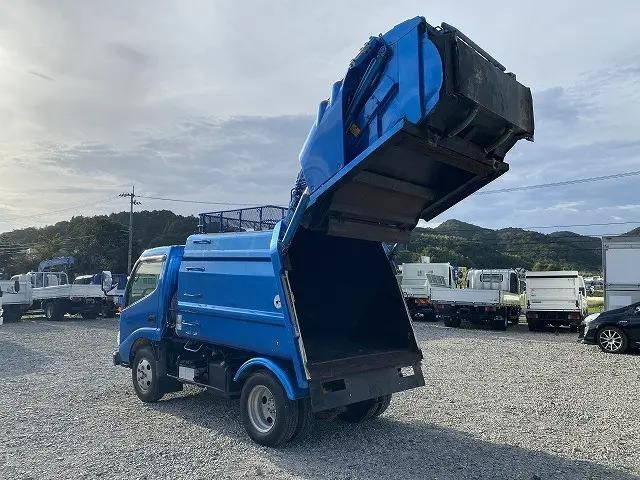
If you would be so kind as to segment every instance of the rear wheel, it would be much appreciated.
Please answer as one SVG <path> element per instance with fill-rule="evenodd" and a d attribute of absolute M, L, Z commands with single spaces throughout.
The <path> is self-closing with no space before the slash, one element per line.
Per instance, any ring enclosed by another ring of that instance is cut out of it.
<path fill-rule="evenodd" d="M 569 329 L 571 333 L 577 333 L 578 331 L 578 326 L 573 324 L 569 326 Z"/>
<path fill-rule="evenodd" d="M 461 326 L 461 319 L 458 317 L 448 316 L 443 318 L 443 323 L 445 326 L 450 327 L 457 328 Z"/>
<path fill-rule="evenodd" d="M 508 320 L 506 317 L 498 316 L 497 316 L 492 319 L 491 326 L 493 330 L 504 331 L 508 330 L 507 329 L 508 324 Z"/>
<path fill-rule="evenodd" d="M 311 429 L 315 418 L 312 409 L 309 397 L 304 399 L 298 400 L 298 418 L 297 425 L 291 440 L 305 437 Z"/>
<path fill-rule="evenodd" d="M 625 353 L 628 347 L 628 340 L 626 335 L 623 330 L 617 327 L 608 326 L 602 328 L 597 335 L 598 346 L 605 352 L 610 353 Z"/>
<path fill-rule="evenodd" d="M 161 378 L 159 374 L 159 366 L 151 347 L 145 346 L 136 351 L 132 367 L 132 378 L 134 389 L 138 397 L 144 402 L 148 403 L 158 401 L 163 395 L 160 388 Z"/>
<path fill-rule="evenodd" d="M 390 394 L 378 398 L 378 406 L 377 410 L 373 413 L 372 417 L 376 417 L 381 415 L 387 410 L 390 405 L 392 397 L 392 395 Z"/>
<path fill-rule="evenodd" d="M 244 427 L 251 439 L 262 445 L 269 446 L 278 446 L 290 441 L 296 433 L 301 433 L 305 425 L 306 417 L 301 419 L 299 410 L 300 406 L 299 401 L 289 400 L 281 384 L 271 373 L 264 371 L 258 371 L 250 376 L 243 385 L 241 396 L 241 416 Z"/>
<path fill-rule="evenodd" d="M 350 423 L 359 423 L 380 415 L 388 408 L 391 400 L 391 394 L 348 405 L 345 410 L 338 415 L 339 418 Z"/>
<path fill-rule="evenodd" d="M 529 331 L 537 332 L 543 330 L 543 323 L 538 320 L 533 320 L 529 319 L 531 320 L 527 320 L 528 326 Z"/>
<path fill-rule="evenodd" d="M 44 309 L 45 317 L 49 320 L 58 321 L 62 320 L 63 316 L 64 316 L 64 312 L 60 306 L 55 302 L 50 302 L 45 305 Z"/>
<path fill-rule="evenodd" d="M 81 312 L 81 315 L 83 319 L 88 319 L 92 320 L 97 318 L 98 317 L 100 312 L 96 310 L 90 310 L 92 311 Z"/>

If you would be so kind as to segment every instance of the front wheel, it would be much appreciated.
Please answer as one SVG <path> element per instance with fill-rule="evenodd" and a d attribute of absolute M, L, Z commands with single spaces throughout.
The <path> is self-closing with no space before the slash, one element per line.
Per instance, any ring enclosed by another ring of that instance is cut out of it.
<path fill-rule="evenodd" d="M 145 403 L 156 402 L 163 396 L 160 389 L 160 383 L 161 379 L 159 374 L 158 363 L 151 347 L 142 347 L 136 352 L 132 367 L 132 378 L 134 389 L 138 397 Z"/>
<path fill-rule="evenodd" d="M 305 429 L 304 423 L 308 418 L 300 418 L 299 405 L 297 401 L 288 399 L 284 390 L 280 383 L 271 373 L 264 371 L 258 371 L 250 376 L 243 385 L 241 396 L 241 416 L 244 427 L 251 439 L 259 444 L 267 446 L 277 446 L 289 442 L 297 432 Z"/>
<path fill-rule="evenodd" d="M 603 328 L 598 332 L 597 337 L 598 345 L 602 351 L 609 353 L 613 353 L 617 354 L 626 352 L 628 345 L 628 340 L 624 331 L 617 327 L 608 327 Z"/>

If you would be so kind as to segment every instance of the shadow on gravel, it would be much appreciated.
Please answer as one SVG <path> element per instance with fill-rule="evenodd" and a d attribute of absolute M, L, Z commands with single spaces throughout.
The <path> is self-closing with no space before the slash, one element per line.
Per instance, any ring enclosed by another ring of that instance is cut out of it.
<path fill-rule="evenodd" d="M 50 359 L 41 353 L 16 343 L 6 340 L 0 340 L 0 378 L 8 378 L 21 376 L 42 371 L 44 366 L 49 363 Z"/>
<path fill-rule="evenodd" d="M 255 445 L 246 435 L 239 419 L 239 402 L 217 398 L 206 391 L 193 391 L 171 397 L 148 407 L 161 412 L 172 415 L 219 435 L 232 437 L 259 456 L 268 456 L 269 460 L 293 476 L 310 479 L 325 478 L 350 480 L 378 478 L 391 479 L 505 479 L 509 478 L 530 480 L 563 479 L 592 479 L 633 480 L 639 476 L 589 461 L 565 458 L 544 452 L 534 451 L 517 446 L 497 444 L 477 439 L 465 433 L 425 423 L 398 421 L 391 412 L 380 418 L 356 426 L 339 421 L 316 421 L 309 435 L 281 448 L 269 449 Z M 265 476 L 260 467 L 254 472 L 247 469 L 246 476 Z"/>

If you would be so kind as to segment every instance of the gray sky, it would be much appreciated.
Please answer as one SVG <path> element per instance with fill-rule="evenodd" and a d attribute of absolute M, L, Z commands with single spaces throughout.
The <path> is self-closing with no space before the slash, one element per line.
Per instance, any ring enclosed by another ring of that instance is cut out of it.
<path fill-rule="evenodd" d="M 383 32 L 405 19 L 421 14 L 434 26 L 444 21 L 457 26 L 514 72 L 535 93 L 536 143 L 521 142 L 506 158 L 512 170 L 486 189 L 493 189 L 640 170 L 640 34 L 640 10 L 627 1 L 594 2 L 542 1 L 534 2 L 477 2 L 469 1 L 233 2 L 97 1 L 3 2 L 0 12 L 0 231 L 31 225 L 41 226 L 79 214 L 92 215 L 126 209 L 126 200 L 114 197 L 134 183 L 138 192 L 148 195 L 216 202 L 269 203 L 285 204 L 298 168 L 296 158 L 319 102 L 328 96 L 331 84 L 342 76 L 350 60 L 369 36 Z M 640 220 L 639 176 L 618 180 L 526 192 L 472 196 L 435 220 L 455 218 L 490 227 L 544 225 Z M 168 208 L 181 213 L 195 213 L 219 207 L 144 200 L 142 209 Z M 574 229 L 595 234 L 625 231 L 639 225 Z"/>

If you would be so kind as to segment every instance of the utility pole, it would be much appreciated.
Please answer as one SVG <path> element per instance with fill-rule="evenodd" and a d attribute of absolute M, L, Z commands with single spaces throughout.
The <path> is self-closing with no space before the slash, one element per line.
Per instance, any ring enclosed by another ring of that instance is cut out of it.
<path fill-rule="evenodd" d="M 135 186 L 132 186 L 132 192 L 124 192 L 119 195 L 121 197 L 130 197 L 129 227 L 128 246 L 128 259 L 127 274 L 131 274 L 132 264 L 132 254 L 133 232 L 133 211 L 134 205 L 141 205 L 141 203 L 135 199 Z"/>

